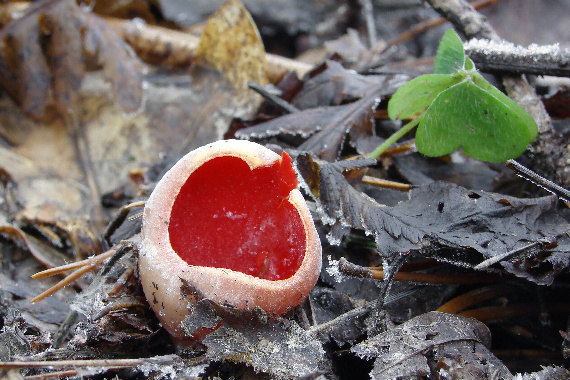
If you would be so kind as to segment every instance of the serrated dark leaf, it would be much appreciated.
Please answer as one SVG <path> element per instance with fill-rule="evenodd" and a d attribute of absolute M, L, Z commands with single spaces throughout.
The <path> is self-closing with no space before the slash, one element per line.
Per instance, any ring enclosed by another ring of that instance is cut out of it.
<path fill-rule="evenodd" d="M 419 244 L 424 233 L 412 223 L 400 219 L 398 215 L 392 214 L 390 208 L 381 205 L 371 198 L 361 193 L 349 184 L 342 173 L 346 166 L 352 164 L 357 167 L 358 163 L 350 161 L 346 162 L 340 161 L 335 163 L 325 164 L 320 167 L 320 183 L 319 200 L 322 205 L 325 214 L 325 219 L 336 226 L 328 237 L 332 244 L 338 244 L 341 238 L 349 232 L 351 228 L 363 230 L 367 233 L 375 236 L 378 246 L 382 247 L 382 251 L 391 253 L 404 252 Z M 395 242 L 389 244 L 390 239 Z M 387 234 L 388 238 L 381 236 Z M 366 164 L 370 164 L 367 160 Z"/>
<path fill-rule="evenodd" d="M 373 113 L 380 100 L 380 96 L 383 90 L 380 88 L 376 88 L 367 93 L 362 99 L 344 106 L 338 106 L 334 116 L 323 126 L 322 130 L 314 134 L 297 148 L 302 151 L 312 152 L 320 158 L 324 160 L 332 162 L 337 160 L 340 156 L 347 136 L 357 135 L 362 138 L 364 136 L 374 137 L 374 122 Z M 358 152 L 361 153 L 369 153 L 367 152 Z"/>
<path fill-rule="evenodd" d="M 453 378 L 464 378 L 460 375 L 480 374 L 485 378 L 490 378 L 494 375 L 501 375 L 495 378 L 511 378 L 509 370 L 489 350 L 491 337 L 488 328 L 482 323 L 476 320 L 445 313 L 429 312 L 409 320 L 395 328 L 373 337 L 353 347 L 351 351 L 362 357 L 370 359 L 375 358 L 374 368 L 369 375 L 375 379 L 391 379 L 409 376 L 427 376 L 437 374 L 440 369 L 448 370 Z"/>
<path fill-rule="evenodd" d="M 302 109 L 302 111 L 277 118 L 236 132 L 237 138 L 252 139 L 262 139 L 275 136 L 300 136 L 307 139 L 297 149 L 310 152 L 327 161 L 334 161 L 340 156 L 347 136 L 350 137 L 351 144 L 361 154 L 370 153 L 362 150 L 371 144 L 366 140 L 375 139 L 373 113 L 382 98 L 394 92 L 402 83 L 402 78 L 391 76 L 362 76 L 353 71 L 344 69 L 339 63 L 328 61 L 325 65 L 314 70 L 315 76 L 306 81 L 302 90 L 293 98 L 293 104 Z"/>
<path fill-rule="evenodd" d="M 236 138 L 254 140 L 263 139 L 275 136 L 298 136 L 306 139 L 320 131 L 335 118 L 338 112 L 342 112 L 345 106 L 338 107 L 320 107 L 289 114 L 249 127 L 243 128 L 235 133 Z"/>
<path fill-rule="evenodd" d="M 307 138 L 298 148 L 299 150 L 311 152 L 320 158 L 329 161 L 335 161 L 341 153 L 347 135 L 355 133 L 361 138 L 365 136 L 373 137 L 373 112 L 378 101 L 382 89 L 378 88 L 368 96 L 350 104 L 333 107 L 322 107 L 310 109 L 283 116 L 236 132 L 236 137 L 247 139 L 259 139 L 276 136 L 299 136 Z"/>
<path fill-rule="evenodd" d="M 323 214 L 323 221 L 333 226 L 328 236 L 331 243 L 338 244 L 351 228 L 362 230 L 374 237 L 380 254 L 386 257 L 391 257 L 399 253 L 414 251 L 460 266 L 473 267 L 484 260 L 547 238 L 556 239 L 556 245 L 547 248 L 539 246 L 525 256 L 500 263 L 507 272 L 540 284 L 550 284 L 556 276 L 570 266 L 570 237 L 566 234 L 570 229 L 570 210 L 559 206 L 557 198 L 553 196 L 531 199 L 524 199 L 483 192 L 474 192 L 453 184 L 442 182 L 434 182 L 409 191 L 409 200 L 392 207 L 382 206 L 350 185 L 342 174 L 343 163 L 328 163 L 319 167 L 319 200 Z M 300 156 L 301 161 L 307 159 Z"/>

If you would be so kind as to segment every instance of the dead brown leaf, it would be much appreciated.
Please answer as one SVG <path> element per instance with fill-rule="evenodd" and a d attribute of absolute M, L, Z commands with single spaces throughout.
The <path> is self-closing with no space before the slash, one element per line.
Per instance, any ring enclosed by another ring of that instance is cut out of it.
<path fill-rule="evenodd" d="M 74 30 L 79 34 L 83 31 L 83 37 L 68 43 L 66 39 L 72 36 L 63 32 L 56 38 L 62 46 L 44 51 L 36 42 L 41 34 L 35 33 L 28 35 L 35 42 L 29 44 L 33 52 L 46 63 L 45 70 L 35 76 L 55 75 L 59 81 L 53 89 L 48 82 L 45 90 L 61 94 L 59 100 L 54 97 L 52 101 L 74 107 L 73 116 L 47 123 L 35 122 L 27 118 L 5 97 L 0 100 L 0 134 L 11 146 L 0 149 L 0 166 L 12 179 L 14 184 L 6 201 L 10 208 L 10 216 L 14 221 L 35 229 L 58 249 L 73 250 L 79 260 L 98 251 L 97 234 L 101 232 L 110 215 L 101 206 L 101 196 L 119 188 L 128 182 L 129 171 L 147 167 L 157 161 L 162 154 L 176 155 L 221 138 L 230 119 L 234 117 L 244 117 L 256 107 L 260 98 L 250 90 L 237 97 L 231 84 L 216 71 L 196 67 L 190 75 L 155 72 L 147 77 L 148 88 L 145 109 L 137 115 L 125 115 L 124 109 L 132 110 L 142 97 L 137 78 L 141 73 L 128 67 L 128 59 L 118 53 L 122 43 L 116 39 L 101 19 L 82 13 L 66 0 L 49 3 L 50 7 L 26 13 L 32 15 L 22 20 L 30 27 L 39 26 L 39 19 L 55 28 L 64 24 L 57 18 L 64 14 L 69 19 L 80 16 L 81 25 Z M 71 82 L 64 74 L 69 66 L 82 67 L 86 54 L 97 58 L 102 65 L 102 73 L 86 73 L 79 70 L 70 72 Z M 50 104 L 31 90 L 24 96 L 29 96 L 35 115 L 41 115 Z M 110 90 L 116 93 L 123 107 L 119 109 L 109 97 Z M 73 52 L 61 62 L 56 58 L 65 54 L 64 45 L 71 45 Z M 18 76 L 26 71 L 13 71 L 13 67 L 5 67 L 8 73 L 15 76 L 14 83 L 18 82 Z M 122 78 L 122 81 L 111 80 L 111 88 L 101 78 Z M 27 43 L 24 34 L 18 34 L 22 46 Z M 20 19 L 12 24 L 20 31 Z M 30 64 L 24 68 L 34 69 L 39 66 Z M 44 101 L 36 106 L 37 99 Z M 51 58 L 55 65 L 48 64 Z M 75 87 L 81 85 L 81 92 Z"/>
<path fill-rule="evenodd" d="M 25 10 L 23 16 L 8 23 L 0 33 L 0 85 L 22 109 L 26 115 L 41 120 L 49 116 L 51 107 L 59 115 L 66 115 L 77 102 L 79 90 L 85 75 L 88 58 L 95 57 L 98 64 L 102 66 L 108 80 L 113 83 L 113 92 L 118 102 L 126 112 L 133 112 L 140 108 L 143 100 L 141 66 L 137 58 L 131 54 L 125 43 L 97 16 L 84 12 L 73 0 L 45 0 L 36 3 Z"/>
<path fill-rule="evenodd" d="M 263 85 L 267 83 L 267 61 L 265 55 L 265 50 L 258 31 L 245 7 L 237 0 L 229 0 L 218 9 L 210 18 L 203 32 L 196 54 L 204 63 L 217 70 L 239 91 L 247 89 L 247 81 L 253 81 Z"/>

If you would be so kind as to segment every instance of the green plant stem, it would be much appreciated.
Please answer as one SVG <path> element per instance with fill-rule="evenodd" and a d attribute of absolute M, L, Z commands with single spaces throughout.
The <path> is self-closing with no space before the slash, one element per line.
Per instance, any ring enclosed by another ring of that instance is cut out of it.
<path fill-rule="evenodd" d="M 406 124 L 400 129 L 393 134 L 380 145 L 371 153 L 369 154 L 368 158 L 376 159 L 393 144 L 419 124 L 419 123 L 423 118 L 425 111 L 417 117 Z"/>

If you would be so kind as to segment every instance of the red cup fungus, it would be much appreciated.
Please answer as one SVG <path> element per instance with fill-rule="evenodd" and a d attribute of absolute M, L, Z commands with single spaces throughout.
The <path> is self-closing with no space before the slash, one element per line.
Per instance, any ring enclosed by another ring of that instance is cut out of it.
<path fill-rule="evenodd" d="M 297 179 L 289 156 L 284 152 L 281 156 L 258 144 L 239 140 L 225 140 L 206 145 L 187 154 L 169 170 L 159 182 L 145 205 L 143 220 L 141 251 L 139 262 L 140 277 L 145 294 L 160 321 L 173 337 L 182 340 L 186 338 L 179 325 L 189 313 L 189 302 L 197 302 L 184 295 L 183 283 L 192 285 L 202 296 L 219 304 L 250 310 L 259 307 L 272 316 L 282 314 L 299 304 L 308 294 L 318 279 L 322 261 L 320 241 L 305 201 L 297 187 Z"/>

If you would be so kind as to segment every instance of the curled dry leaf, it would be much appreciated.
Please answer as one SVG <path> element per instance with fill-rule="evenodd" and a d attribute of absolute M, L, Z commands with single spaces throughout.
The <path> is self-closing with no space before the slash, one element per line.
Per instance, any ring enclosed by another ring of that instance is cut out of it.
<path fill-rule="evenodd" d="M 295 321 L 278 318 L 270 321 L 262 310 L 244 310 L 220 305 L 208 300 L 203 300 L 192 306 L 192 315 L 187 317 L 182 323 L 182 329 L 191 332 L 195 332 L 197 327 L 216 330 L 207 335 L 203 342 L 207 349 L 206 354 L 210 359 L 218 361 L 225 360 L 250 365 L 257 371 L 271 374 L 280 378 L 294 378 L 311 375 L 317 371 L 325 353 L 320 342 L 305 331 Z"/>
<path fill-rule="evenodd" d="M 99 248 L 96 233 L 93 228 L 87 221 L 85 210 L 86 191 L 79 178 L 73 178 L 74 170 L 64 163 L 69 152 L 61 146 L 53 147 L 61 154 L 56 165 L 61 171 L 51 170 L 42 165 L 37 163 L 18 154 L 17 149 L 11 150 L 0 148 L 0 167 L 9 178 L 5 178 L 6 193 L 3 199 L 7 208 L 10 219 L 19 225 L 17 227 L 25 226 L 44 238 L 46 242 L 59 249 L 70 244 L 74 246 L 75 253 L 96 252 Z M 14 128 L 20 128 L 28 133 L 27 138 L 36 142 L 33 154 L 43 155 L 51 150 L 45 142 L 46 136 L 50 136 L 45 129 L 28 129 L 33 123 L 24 120 Z M 0 116 L 0 120 L 10 120 L 14 115 L 8 115 L 10 107 L 14 108 L 13 104 L 7 104 Z M 38 257 L 39 261 L 51 265 L 59 265 L 63 262 L 46 260 Z M 45 247 L 37 252 L 45 253 Z M 34 249 L 30 247 L 31 253 L 36 254 Z M 69 177 L 65 177 L 65 170 L 67 170 Z M 60 128 L 59 132 L 65 133 Z M 21 118 L 20 112 L 16 111 Z"/>
<path fill-rule="evenodd" d="M 87 27 L 84 32 L 84 50 L 88 53 L 96 58 L 98 63 L 102 68 L 105 79 L 111 82 L 112 87 L 112 91 L 118 103 L 125 112 L 132 113 L 138 111 L 143 104 L 144 95 L 142 85 L 142 65 L 131 50 L 107 24 L 104 20 L 92 14 L 86 14 Z"/>
<path fill-rule="evenodd" d="M 48 114 L 48 108 L 53 107 L 60 114 L 66 114 L 77 101 L 80 87 L 86 71 L 87 60 L 92 55 L 103 68 L 106 76 L 113 84 L 113 92 L 122 108 L 127 112 L 133 112 L 141 107 L 143 99 L 141 65 L 135 56 L 131 54 L 127 45 L 99 18 L 80 9 L 73 0 L 44 0 L 36 3 L 28 8 L 22 17 L 7 24 L 0 33 L 0 81 L 0 85 L 16 102 L 25 114 L 36 119 L 44 119 Z"/>
<path fill-rule="evenodd" d="M 26 248 L 39 262 L 49 267 L 59 266 L 65 264 L 65 257 L 51 246 L 41 241 L 24 231 L 16 225 L 8 221 L 4 214 L 0 214 L 0 234 L 5 238 L 7 238 L 13 241 L 15 245 Z"/>
<path fill-rule="evenodd" d="M 2 298 L 1 303 L 4 315 L 5 326 L 11 323 L 5 319 L 26 315 L 22 324 L 33 330 L 38 331 L 45 329 L 55 332 L 58 324 L 63 323 L 69 312 L 69 305 L 66 298 L 73 292 L 65 291 L 55 297 L 51 298 L 42 304 L 34 304 L 30 302 L 33 297 L 50 286 L 50 283 L 41 283 L 32 279 L 31 275 L 39 269 L 42 264 L 49 266 L 61 265 L 65 263 L 64 257 L 49 244 L 36 238 L 8 220 L 5 214 L 0 210 L 0 236 L 13 242 L 16 249 L 3 249 L 1 254 L 2 262 L 2 269 L 0 273 L 0 293 Z"/>
<path fill-rule="evenodd" d="M 471 378 L 475 373 L 484 378 L 508 378 L 512 376 L 507 368 L 489 350 L 491 337 L 488 328 L 482 323 L 476 320 L 439 312 L 430 312 L 413 318 L 393 329 L 373 337 L 353 347 L 351 351 L 362 357 L 369 359 L 375 359 L 374 367 L 370 374 L 371 378 L 382 379 L 422 376 L 435 376 L 442 371 L 448 372 L 451 378 Z"/>

